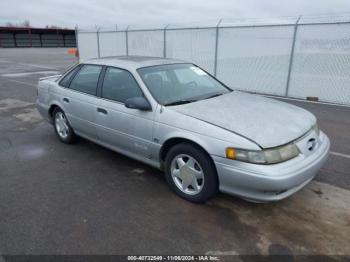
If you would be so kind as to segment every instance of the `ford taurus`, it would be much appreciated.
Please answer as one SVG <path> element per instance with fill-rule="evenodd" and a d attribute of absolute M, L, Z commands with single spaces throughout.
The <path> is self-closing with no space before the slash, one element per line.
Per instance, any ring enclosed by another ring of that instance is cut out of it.
<path fill-rule="evenodd" d="M 330 145 L 328 137 L 318 128 L 316 118 L 309 112 L 298 107 L 272 99 L 233 90 L 196 65 L 176 60 L 158 58 L 129 56 L 97 59 L 78 64 L 62 75 L 39 79 L 38 87 L 37 108 L 43 117 L 52 123 L 58 139 L 64 143 L 72 143 L 77 135 L 83 137 L 127 156 L 164 170 L 167 183 L 176 194 L 190 201 L 203 203 L 219 191 L 235 195 L 251 201 L 262 202 L 275 201 L 288 197 L 299 190 L 312 180 L 327 159 Z"/>

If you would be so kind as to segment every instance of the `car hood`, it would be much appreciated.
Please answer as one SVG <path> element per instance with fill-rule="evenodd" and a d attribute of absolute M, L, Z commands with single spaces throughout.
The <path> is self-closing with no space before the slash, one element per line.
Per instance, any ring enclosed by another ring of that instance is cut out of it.
<path fill-rule="evenodd" d="M 253 95 L 236 91 L 217 97 L 187 104 L 170 107 L 174 110 L 178 112 L 212 124 L 238 134 L 248 139 L 253 141 L 263 148 L 269 148 L 285 144 L 300 137 L 308 131 L 316 121 L 314 115 L 304 109 L 282 102 L 257 95 Z"/>

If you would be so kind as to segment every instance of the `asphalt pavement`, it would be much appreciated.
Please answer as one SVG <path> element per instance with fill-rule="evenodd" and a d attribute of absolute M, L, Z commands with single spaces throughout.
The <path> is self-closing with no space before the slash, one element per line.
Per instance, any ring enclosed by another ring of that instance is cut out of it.
<path fill-rule="evenodd" d="M 331 154 L 329 160 L 310 184 L 293 196 L 277 203 L 257 204 L 247 202 L 236 197 L 220 194 L 206 204 L 195 204 L 184 201 L 169 190 L 162 173 L 153 168 L 82 139 L 72 146 L 58 142 L 51 125 L 43 121 L 35 109 L 36 85 L 38 78 L 62 72 L 75 63 L 76 59 L 67 53 L 66 49 L 47 48 L 0 49 L 0 254 L 214 254 L 218 255 L 255 254 L 295 254 L 350 255 L 350 107 L 284 100 L 309 110 L 317 116 L 320 128 L 331 138 Z"/>

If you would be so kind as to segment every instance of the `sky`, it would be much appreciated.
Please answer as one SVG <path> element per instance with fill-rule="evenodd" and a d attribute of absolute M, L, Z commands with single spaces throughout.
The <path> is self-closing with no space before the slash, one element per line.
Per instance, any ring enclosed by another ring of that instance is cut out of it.
<path fill-rule="evenodd" d="M 72 28 L 76 25 L 81 28 L 91 28 L 95 26 L 108 27 L 131 25 L 152 26 L 169 24 L 187 24 L 193 22 L 203 22 L 216 21 L 221 18 L 225 19 L 246 18 L 272 18 L 284 16 L 338 14 L 350 13 L 350 0 L 99 0 L 26 0 L 0 0 L 0 25 L 4 25 L 8 22 L 15 23 L 19 23 L 25 20 L 29 20 L 31 25 L 37 27 L 49 25 Z"/>

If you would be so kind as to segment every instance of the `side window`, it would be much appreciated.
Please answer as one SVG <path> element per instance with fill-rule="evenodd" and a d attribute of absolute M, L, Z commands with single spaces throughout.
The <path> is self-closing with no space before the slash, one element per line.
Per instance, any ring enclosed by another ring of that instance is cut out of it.
<path fill-rule="evenodd" d="M 79 64 L 78 66 L 77 66 L 73 69 L 65 76 L 64 77 L 60 82 L 59 84 L 64 87 L 68 88 L 69 84 L 71 79 L 80 68 Z"/>
<path fill-rule="evenodd" d="M 93 95 L 96 95 L 97 84 L 102 67 L 101 66 L 93 65 L 84 65 L 80 71 L 77 74 L 72 81 L 69 87 L 71 89 L 79 91 L 85 93 Z"/>
<path fill-rule="evenodd" d="M 128 71 L 115 68 L 109 67 L 106 71 L 102 89 L 102 97 L 124 103 L 128 99 L 130 98 L 144 96 L 141 90 L 133 76 Z"/>

